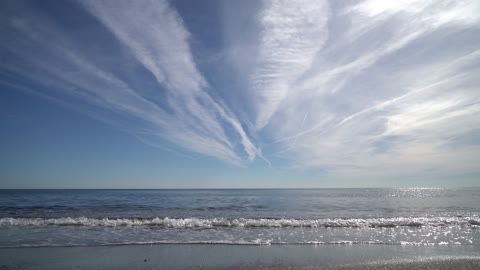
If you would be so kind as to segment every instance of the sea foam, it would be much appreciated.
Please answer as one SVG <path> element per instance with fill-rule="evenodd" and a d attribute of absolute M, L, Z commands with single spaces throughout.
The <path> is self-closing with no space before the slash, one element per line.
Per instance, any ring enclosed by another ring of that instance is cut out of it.
<path fill-rule="evenodd" d="M 104 226 L 108 227 L 125 226 L 155 226 L 167 228 L 200 228 L 233 227 L 243 228 L 254 227 L 279 228 L 285 227 L 326 228 L 334 227 L 332 228 L 379 227 L 400 227 L 407 226 L 411 227 L 430 226 L 480 226 L 480 220 L 478 216 L 473 217 L 405 217 L 354 219 L 342 219 L 338 218 L 328 219 L 281 219 L 253 218 L 235 218 L 231 219 L 225 218 L 157 218 L 89 218 L 85 217 L 45 218 L 0 218 L 0 226 L 4 227 L 7 226 Z"/>

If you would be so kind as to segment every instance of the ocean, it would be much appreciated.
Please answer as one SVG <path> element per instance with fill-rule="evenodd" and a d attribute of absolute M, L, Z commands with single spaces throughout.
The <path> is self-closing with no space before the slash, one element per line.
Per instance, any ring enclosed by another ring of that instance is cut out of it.
<path fill-rule="evenodd" d="M 369 189 L 269 189 L 153 190 L 0 190 L 0 247 L 45 247 L 161 244 L 302 245 L 352 245 L 435 246 L 458 246 L 480 248 L 480 188 L 456 189 L 428 188 L 373 188 Z"/>

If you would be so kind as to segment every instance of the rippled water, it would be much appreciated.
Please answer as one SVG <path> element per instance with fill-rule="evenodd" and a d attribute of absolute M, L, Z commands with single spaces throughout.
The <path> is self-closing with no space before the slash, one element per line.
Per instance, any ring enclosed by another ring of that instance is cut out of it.
<path fill-rule="evenodd" d="M 313 189 L 283 190 L 6 190 L 0 191 L 0 246 L 34 246 L 175 243 L 283 244 L 378 244 L 401 245 L 480 245 L 480 189 L 440 189 L 415 188 L 411 189 Z"/>

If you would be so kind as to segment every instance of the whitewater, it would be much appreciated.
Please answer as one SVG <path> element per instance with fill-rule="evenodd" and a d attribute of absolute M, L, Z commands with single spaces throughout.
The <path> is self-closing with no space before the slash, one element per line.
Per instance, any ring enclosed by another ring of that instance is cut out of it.
<path fill-rule="evenodd" d="M 301 190 L 261 190 L 6 190 L 0 191 L 0 247 L 67 246 L 170 244 L 297 245 L 325 245 L 329 244 L 368 245 L 480 246 L 480 189 L 323 189 Z"/>

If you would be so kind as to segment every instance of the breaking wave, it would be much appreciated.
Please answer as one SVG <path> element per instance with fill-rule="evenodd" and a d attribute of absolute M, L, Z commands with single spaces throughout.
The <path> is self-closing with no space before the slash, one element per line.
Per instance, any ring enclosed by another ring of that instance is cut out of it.
<path fill-rule="evenodd" d="M 68 217 L 64 218 L 0 218 L 0 227 L 13 226 L 104 226 L 108 227 L 125 226 L 155 226 L 165 228 L 210 228 L 223 227 L 246 228 L 258 227 L 271 228 L 294 227 L 317 228 L 334 228 L 379 227 L 401 227 L 406 226 L 410 227 L 433 226 L 480 226 L 480 218 L 476 216 L 474 217 L 406 217 L 384 218 L 352 219 L 279 219 L 258 218 L 254 219 L 246 218 L 236 218 L 232 219 L 224 218 L 213 218 L 209 219 L 199 218 L 133 218 L 94 218 L 80 217 L 72 218 Z"/>

